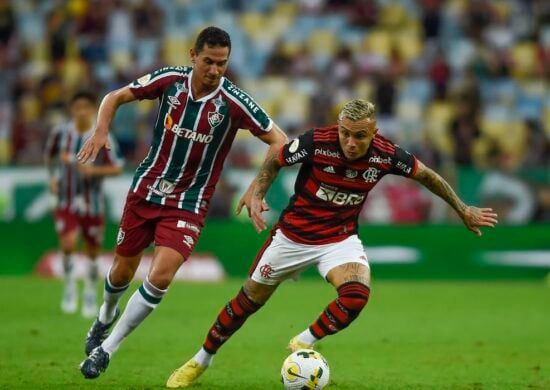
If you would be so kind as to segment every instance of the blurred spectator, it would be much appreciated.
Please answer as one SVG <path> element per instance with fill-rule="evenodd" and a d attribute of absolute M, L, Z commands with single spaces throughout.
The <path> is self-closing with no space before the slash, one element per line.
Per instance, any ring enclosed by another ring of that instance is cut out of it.
<path fill-rule="evenodd" d="M 0 50 L 4 50 L 4 49 L 15 35 L 16 29 L 15 17 L 13 9 L 10 0 L 0 0 Z"/>
<path fill-rule="evenodd" d="M 266 61 L 266 66 L 264 71 L 266 75 L 279 75 L 284 76 L 288 75 L 291 67 L 292 60 L 286 52 L 283 40 L 278 40 L 275 44 L 274 48 L 269 56 Z"/>
<path fill-rule="evenodd" d="M 484 207 L 491 207 L 499 216 L 499 220 L 504 223 L 513 224 L 519 224 L 531 222 L 534 217 L 536 209 L 536 199 L 534 191 L 526 181 L 514 173 L 515 169 L 511 156 L 499 149 L 495 144 L 492 148 L 489 158 L 489 163 L 492 168 L 483 178 L 479 188 L 480 194 Z"/>
<path fill-rule="evenodd" d="M 447 93 L 447 88 L 450 76 L 450 68 L 447 62 L 443 52 L 439 50 L 430 68 L 429 76 L 434 86 L 436 94 L 436 98 L 442 99 L 446 97 Z"/>
<path fill-rule="evenodd" d="M 477 117 L 475 113 L 475 108 L 471 105 L 469 101 L 464 100 L 460 100 L 458 104 L 456 117 L 453 120 L 450 127 L 451 138 L 453 143 L 454 157 L 454 161 L 457 165 L 464 166 L 473 166 L 472 151 L 474 141 L 480 137 L 481 132 L 477 122 Z"/>
<path fill-rule="evenodd" d="M 527 130 L 527 138 L 522 165 L 523 168 L 550 167 L 550 142 L 549 138 L 545 133 L 540 123 L 534 120 L 528 120 L 524 123 Z"/>
<path fill-rule="evenodd" d="M 362 96 L 376 102 L 381 134 L 389 135 L 435 167 L 451 158 L 460 167 L 472 167 L 473 161 L 483 163 L 490 138 L 499 140 L 529 172 L 548 171 L 550 122 L 549 96 L 550 84 L 550 1 L 544 0 L 377 1 L 306 0 L 281 2 L 271 0 L 219 2 L 217 12 L 211 12 L 208 3 L 183 0 L 173 3 L 156 0 L 65 0 L 21 1 L 0 0 L 0 164 L 36 164 L 44 141 L 44 130 L 64 118 L 64 99 L 82 87 L 101 95 L 170 62 L 186 53 L 197 30 L 207 24 L 228 27 L 234 40 L 232 57 L 239 69 L 250 69 L 238 74 L 241 82 L 257 87 L 261 101 L 275 120 L 301 130 L 332 121 L 338 100 Z M 113 130 L 120 139 L 125 156 L 130 165 L 139 163 L 149 149 L 149 125 L 156 120 L 153 105 L 141 104 L 126 112 L 122 111 L 113 122 Z M 229 157 L 228 164 L 249 168 L 257 159 L 258 150 L 249 147 L 246 139 L 237 139 L 235 147 L 241 154 Z M 243 16 L 258 14 L 259 27 L 248 29 L 241 24 Z M 326 45 L 310 39 L 319 34 L 332 39 Z M 264 77 L 277 75 L 277 83 L 264 82 Z M 230 68 L 226 78 L 236 81 Z M 540 193 L 544 194 L 545 183 L 540 182 Z"/>
<path fill-rule="evenodd" d="M 439 36 L 441 20 L 441 0 L 423 0 L 419 3 L 421 3 L 422 9 L 422 23 L 424 34 L 425 39 L 429 41 L 436 39 Z"/>

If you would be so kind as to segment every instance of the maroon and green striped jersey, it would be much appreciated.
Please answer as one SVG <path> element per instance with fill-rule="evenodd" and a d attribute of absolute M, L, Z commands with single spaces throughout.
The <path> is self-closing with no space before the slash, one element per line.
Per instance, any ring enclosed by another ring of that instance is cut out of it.
<path fill-rule="evenodd" d="M 103 177 L 86 177 L 81 175 L 78 170 L 78 162 L 75 156 L 87 139 L 93 135 L 94 126 L 84 133 L 80 133 L 75 127 L 73 122 L 67 122 L 53 129 L 48 138 L 45 149 L 45 158 L 49 165 L 57 161 L 56 172 L 58 179 L 58 192 L 56 201 L 58 209 L 66 209 L 79 215 L 100 216 L 104 215 L 104 195 L 102 189 Z M 124 165 L 115 138 L 109 136 L 111 150 L 102 149 L 96 158 L 94 165 L 103 166 L 109 165 L 118 166 Z"/>
<path fill-rule="evenodd" d="M 382 136 L 376 134 L 371 143 L 365 156 L 353 161 L 347 160 L 340 146 L 338 138 L 338 126 L 323 128 L 316 128 L 307 132 L 285 145 L 279 153 L 279 161 L 282 166 L 292 165 L 302 163 L 295 185 L 295 192 L 279 219 L 278 226 L 286 236 L 297 242 L 307 244 L 325 244 L 341 241 L 358 232 L 358 217 L 369 192 L 385 175 L 392 174 L 410 177 L 415 175 L 418 162 L 414 156 Z"/>
<path fill-rule="evenodd" d="M 141 77 L 130 84 L 130 89 L 138 99 L 159 99 L 160 106 L 154 129 L 152 145 L 147 155 L 136 171 L 131 189 L 133 192 L 151 202 L 188 211 L 205 217 L 209 202 L 221 173 L 225 159 L 238 129 L 248 129 L 255 137 L 271 131 L 273 122 L 260 106 L 247 94 L 238 88 L 229 80 L 222 78 L 218 87 L 207 96 L 197 99 L 192 96 L 191 83 L 193 72 L 191 67 L 167 67 Z"/>

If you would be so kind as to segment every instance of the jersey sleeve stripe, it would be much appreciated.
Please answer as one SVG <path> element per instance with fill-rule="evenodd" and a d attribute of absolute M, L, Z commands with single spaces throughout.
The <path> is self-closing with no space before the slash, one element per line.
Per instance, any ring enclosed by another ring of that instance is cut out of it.
<path fill-rule="evenodd" d="M 230 93 L 225 93 L 225 96 L 232 100 L 257 126 L 263 131 L 267 133 L 272 129 L 273 123 L 272 119 L 268 116 L 268 120 L 269 120 L 268 124 L 265 129 L 262 124 L 258 121 L 240 101 Z"/>

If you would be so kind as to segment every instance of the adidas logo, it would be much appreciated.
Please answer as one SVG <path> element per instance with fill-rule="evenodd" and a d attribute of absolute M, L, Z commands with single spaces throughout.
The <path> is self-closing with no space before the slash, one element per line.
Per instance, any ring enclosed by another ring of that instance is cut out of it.
<path fill-rule="evenodd" d="M 335 174 L 335 170 L 333 166 L 328 166 L 324 168 L 323 171 L 329 173 Z"/>

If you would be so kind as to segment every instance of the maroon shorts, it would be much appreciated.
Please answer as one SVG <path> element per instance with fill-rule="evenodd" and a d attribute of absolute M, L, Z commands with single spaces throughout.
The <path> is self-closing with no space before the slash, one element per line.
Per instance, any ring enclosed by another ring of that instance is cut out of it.
<path fill-rule="evenodd" d="M 188 259 L 201 233 L 204 221 L 202 217 L 187 211 L 150 202 L 130 191 L 127 197 L 117 237 L 116 253 L 126 257 L 131 257 L 138 254 L 154 242 L 156 246 L 170 247 L 180 253 L 184 258 Z"/>
<path fill-rule="evenodd" d="M 103 217 L 99 216 L 79 215 L 72 211 L 65 209 L 56 209 L 54 213 L 55 227 L 59 236 L 62 236 L 76 229 L 80 230 L 87 244 L 92 247 L 98 247 L 102 245 L 104 236 L 104 222 Z"/>

